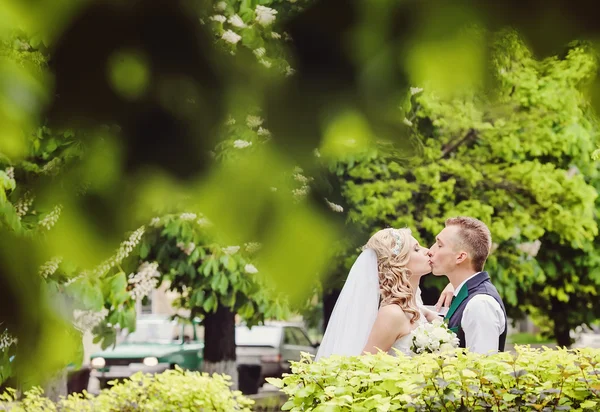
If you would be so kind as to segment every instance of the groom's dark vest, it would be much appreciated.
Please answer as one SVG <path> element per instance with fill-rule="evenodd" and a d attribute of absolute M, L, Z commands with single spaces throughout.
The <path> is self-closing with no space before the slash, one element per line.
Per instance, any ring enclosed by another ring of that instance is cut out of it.
<path fill-rule="evenodd" d="M 490 278 L 487 272 L 482 272 L 467 281 L 460 290 L 457 296 L 455 296 L 445 318 L 448 320 L 448 327 L 457 334 L 460 341 L 460 348 L 466 348 L 465 333 L 461 326 L 461 322 L 463 314 L 468 302 L 475 296 L 483 294 L 488 295 L 495 299 L 500 305 L 504 314 L 505 322 L 504 332 L 499 337 L 499 351 L 504 351 L 507 333 L 507 320 L 506 311 L 502 300 L 499 295 L 497 290 L 491 282 Z"/>

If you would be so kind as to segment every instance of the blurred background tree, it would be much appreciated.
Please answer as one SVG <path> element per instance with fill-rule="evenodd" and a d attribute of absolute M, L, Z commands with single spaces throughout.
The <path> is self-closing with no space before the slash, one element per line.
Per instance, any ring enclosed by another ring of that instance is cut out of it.
<path fill-rule="evenodd" d="M 261 242 L 260 271 L 274 291 L 286 293 L 292 306 L 306 302 L 317 280 L 329 273 L 346 274 L 346 266 L 331 261 L 332 254 L 347 262 L 372 231 L 384 225 L 409 225 L 426 244 L 450 214 L 470 214 L 490 223 L 498 247 L 488 267 L 515 317 L 534 305 L 559 324 L 554 333 L 564 343 L 565 329 L 595 315 L 557 317 L 567 309 L 588 310 L 596 280 L 593 244 L 597 235 L 595 164 L 589 156 L 598 143 L 594 109 L 599 93 L 595 44 L 568 44 L 575 39 L 595 41 L 600 28 L 586 2 L 504 3 L 444 2 L 435 7 L 414 0 L 373 2 L 251 0 L 205 1 L 140 0 L 124 4 L 110 1 L 0 1 L 2 47 L 0 55 L 0 177 L 2 322 L 9 344 L 3 354 L 2 377 L 16 374 L 28 383 L 44 380 L 55 370 L 80 358 L 74 311 L 101 313 L 95 331 L 99 341 L 112 342 L 116 327 L 132 327 L 134 302 L 120 264 L 141 254 L 139 242 L 152 218 L 189 211 L 206 216 L 218 230 L 214 243 L 221 246 Z M 214 309 L 210 293 L 188 305 Z M 167 260 L 161 261 L 164 276 L 174 276 Z M 560 250 L 561 260 L 546 258 L 549 250 Z M 113 254 L 126 231 L 133 235 Z M 520 35 L 498 31 L 511 25 Z M 342 284 L 339 275 L 323 287 Z M 162 239 L 172 247 L 174 233 Z M 287 174 L 297 186 L 281 182 Z M 303 169 L 295 181 L 294 166 Z"/>

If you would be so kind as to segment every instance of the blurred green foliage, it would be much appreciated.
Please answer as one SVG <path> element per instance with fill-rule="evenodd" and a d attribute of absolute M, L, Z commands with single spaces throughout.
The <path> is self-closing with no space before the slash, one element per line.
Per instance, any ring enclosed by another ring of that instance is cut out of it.
<path fill-rule="evenodd" d="M 133 2 L 96 1 L 0 0 L 0 224 L 2 239 L 0 274 L 1 323 L 19 343 L 7 346 L 19 375 L 35 383 L 58 366 L 78 361 L 78 315 L 101 312 L 102 318 L 92 318 L 97 338 L 106 344 L 114 340 L 115 326 L 132 328 L 135 317 L 127 264 L 141 252 L 139 244 L 151 219 L 191 211 L 204 214 L 219 229 L 211 243 L 223 246 L 259 242 L 264 245 L 257 265 L 275 290 L 291 292 L 291 302 L 302 302 L 314 281 L 331 270 L 329 258 L 336 254 L 352 259 L 338 243 L 352 243 L 382 224 L 407 225 L 416 229 L 426 242 L 448 216 L 461 213 L 474 215 L 490 223 L 499 249 L 489 263 L 507 301 L 515 308 L 529 302 L 519 287 L 528 293 L 553 276 L 518 247 L 539 240 L 586 253 L 596 235 L 593 149 L 597 147 L 595 122 L 586 97 L 597 103 L 596 56 L 588 46 L 572 45 L 566 54 L 544 59 L 575 38 L 591 38 L 598 30 L 584 6 L 552 2 L 542 9 L 529 1 L 513 7 L 458 1 L 434 9 L 419 1 L 378 2 L 252 0 L 202 1 L 141 0 Z M 573 276 L 567 284 L 558 275 L 554 297 L 575 294 L 577 301 L 590 301 L 578 282 L 591 289 L 593 282 L 581 282 Z M 531 48 L 510 35 L 492 40 L 491 33 L 508 24 L 522 31 Z M 228 300 L 230 283 L 217 275 L 199 289 L 215 288 Z M 351 225 L 343 226 L 338 204 L 345 205 Z M 189 305 L 210 310 L 209 299 Z M 139 228 L 115 251 L 124 233 Z M 531 20 L 543 23 L 545 30 L 531 30 Z M 205 264 L 203 259 L 187 262 L 189 268 Z M 163 234 L 168 245 L 178 236 Z M 252 308 L 270 314 L 262 303 Z M 331 166 L 334 178 L 322 170 Z"/>

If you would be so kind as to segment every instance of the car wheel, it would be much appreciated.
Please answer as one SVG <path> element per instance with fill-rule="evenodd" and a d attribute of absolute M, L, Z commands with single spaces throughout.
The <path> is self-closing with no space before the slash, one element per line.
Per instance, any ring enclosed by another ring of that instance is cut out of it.
<path fill-rule="evenodd" d="M 110 386 L 108 385 L 109 379 L 103 378 L 98 378 L 99 384 L 99 389 L 101 390 L 106 389 Z"/>
<path fill-rule="evenodd" d="M 262 369 L 260 365 L 238 365 L 238 389 L 244 394 L 248 395 L 257 394 L 263 380 L 261 374 Z"/>

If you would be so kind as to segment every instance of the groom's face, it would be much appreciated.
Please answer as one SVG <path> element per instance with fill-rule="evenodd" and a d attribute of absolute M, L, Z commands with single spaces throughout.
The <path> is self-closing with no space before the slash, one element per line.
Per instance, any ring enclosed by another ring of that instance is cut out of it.
<path fill-rule="evenodd" d="M 436 241 L 430 249 L 429 256 L 430 257 L 429 264 L 431 265 L 432 273 L 437 276 L 442 276 L 451 272 L 456 268 L 457 262 L 457 258 L 459 254 L 456 250 L 456 241 L 460 228 L 456 226 L 448 226 L 443 229 L 436 238 Z"/>

